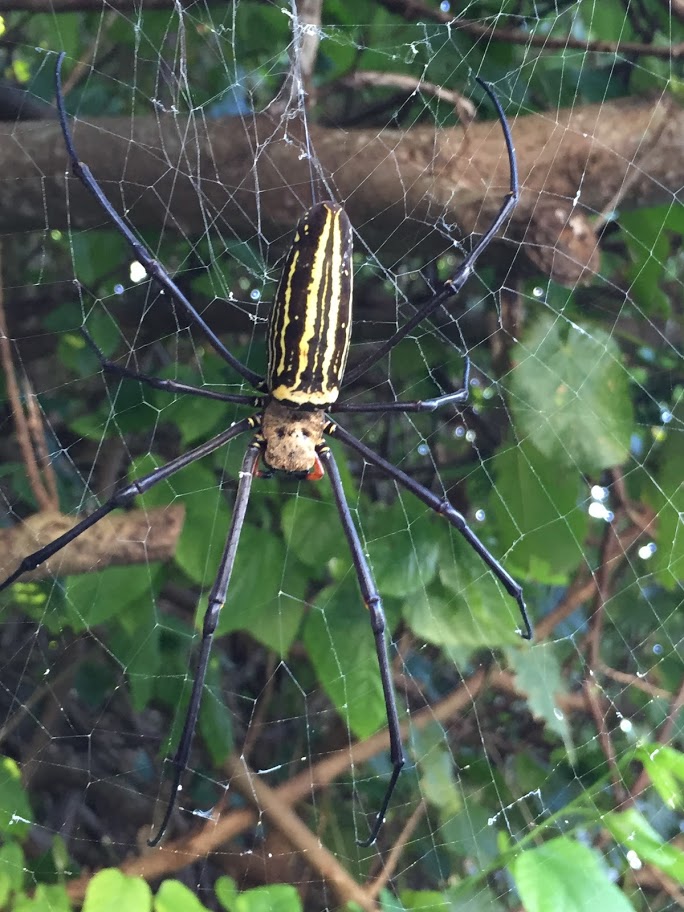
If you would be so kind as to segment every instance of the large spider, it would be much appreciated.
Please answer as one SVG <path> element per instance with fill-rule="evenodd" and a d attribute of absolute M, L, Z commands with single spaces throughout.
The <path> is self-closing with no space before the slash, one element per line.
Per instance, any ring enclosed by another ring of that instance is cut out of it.
<path fill-rule="evenodd" d="M 166 391 L 206 397 L 252 407 L 258 410 L 201 445 L 119 489 L 109 499 L 62 536 L 28 556 L 0 586 L 1 591 L 26 572 L 34 569 L 116 508 L 128 506 L 135 497 L 245 432 L 253 432 L 242 463 L 229 533 L 203 620 L 202 636 L 189 705 L 177 750 L 172 761 L 175 768 L 171 794 L 161 826 L 149 845 L 157 845 L 166 831 L 189 757 L 214 633 L 226 597 L 254 476 L 275 471 L 300 479 L 319 480 L 327 471 L 365 605 L 369 611 L 385 701 L 393 772 L 369 836 L 358 845 L 369 846 L 376 840 L 404 761 L 397 710 L 389 665 L 382 603 L 344 495 L 337 463 L 324 438 L 334 436 L 447 520 L 466 540 L 518 604 L 523 623 L 521 634 L 528 641 L 533 636 L 520 585 L 512 578 L 469 527 L 463 515 L 445 499 L 436 495 L 371 449 L 328 417 L 333 412 L 422 412 L 468 401 L 468 361 L 462 390 L 423 401 L 358 404 L 338 403 L 350 345 L 352 280 L 352 226 L 342 206 L 327 200 L 316 204 L 301 218 L 285 262 L 268 324 L 268 365 L 265 379 L 240 362 L 225 347 L 166 272 L 139 241 L 105 197 L 88 167 L 79 161 L 68 126 L 61 84 L 63 53 L 58 56 L 55 74 L 58 115 L 73 173 L 91 193 L 151 276 L 202 330 L 218 354 L 257 392 L 253 395 L 224 394 L 138 373 L 107 361 L 95 346 L 104 370 Z M 506 144 L 510 171 L 510 188 L 494 221 L 453 275 L 404 325 L 345 375 L 345 386 L 359 379 L 427 317 L 461 290 L 480 256 L 515 207 L 519 193 L 515 154 L 509 128 L 502 108 L 490 85 L 475 77 L 496 108 Z"/>

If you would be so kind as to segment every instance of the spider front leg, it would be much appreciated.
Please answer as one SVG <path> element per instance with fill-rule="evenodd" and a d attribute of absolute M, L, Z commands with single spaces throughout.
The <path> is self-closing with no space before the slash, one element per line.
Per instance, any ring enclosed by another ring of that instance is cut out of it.
<path fill-rule="evenodd" d="M 264 403 L 264 397 L 244 394 L 226 394 L 211 390 L 201 388 L 171 380 L 159 378 L 134 371 L 126 367 L 116 364 L 106 357 L 85 327 L 80 327 L 80 331 L 87 343 L 96 356 L 104 373 L 124 379 L 130 379 L 171 394 L 184 394 L 236 404 L 248 405 L 254 408 L 262 408 Z"/>
<path fill-rule="evenodd" d="M 8 587 L 24 574 L 35 569 L 114 510 L 126 506 L 137 496 L 145 493 L 158 483 L 169 478 L 179 470 L 212 453 L 222 445 L 257 425 L 257 419 L 250 417 L 242 420 L 205 443 L 180 456 L 166 464 L 118 489 L 111 498 L 65 533 L 47 545 L 24 558 L 17 569 L 0 584 L 0 592 Z"/>
<path fill-rule="evenodd" d="M 327 410 L 331 413 L 340 412 L 366 413 L 385 412 L 415 413 L 420 412 L 431 412 L 448 404 L 463 405 L 468 401 L 469 395 L 470 369 L 470 360 L 466 355 L 463 383 L 462 389 L 432 399 L 411 401 L 398 401 L 386 403 L 381 402 L 356 405 L 352 403 L 336 403 Z"/>
<path fill-rule="evenodd" d="M 135 256 L 143 266 L 148 274 L 186 313 L 196 326 L 200 328 L 216 352 L 241 376 L 256 388 L 260 388 L 263 381 L 261 377 L 237 359 L 224 345 L 145 245 L 138 239 L 122 217 L 116 211 L 103 192 L 87 165 L 79 160 L 68 124 L 62 87 L 61 68 L 66 52 L 62 52 L 58 55 L 55 70 L 55 96 L 59 120 L 69 161 L 74 175 L 91 194 L 109 219 L 129 245 Z"/>
<path fill-rule="evenodd" d="M 211 590 L 203 622 L 201 646 L 194 677 L 190 700 L 177 750 L 173 758 L 174 771 L 170 796 L 162 822 L 156 835 L 147 841 L 150 847 L 156 846 L 164 835 L 174 810 L 182 776 L 187 767 L 191 747 L 198 718 L 202 694 L 214 635 L 226 597 L 245 516 L 256 467 L 262 446 L 254 439 L 250 444 L 243 460 L 229 531 L 216 578 Z"/>
<path fill-rule="evenodd" d="M 458 294 L 474 271 L 478 259 L 487 248 L 501 228 L 510 217 L 517 204 L 520 195 L 517 162 L 511 131 L 501 104 L 490 85 L 476 75 L 475 80 L 484 90 L 495 107 L 503 134 L 508 157 L 510 178 L 509 189 L 495 218 L 477 243 L 452 276 L 443 284 L 442 288 L 421 305 L 413 316 L 409 319 L 386 341 L 373 352 L 350 369 L 346 375 L 344 386 L 352 384 L 389 352 L 417 326 L 453 297 Z"/>
<path fill-rule="evenodd" d="M 518 606 L 523 623 L 521 634 L 523 639 L 533 640 L 533 630 L 524 601 L 522 588 L 504 568 L 469 527 L 463 515 L 452 506 L 446 498 L 440 498 L 372 450 L 351 434 L 332 421 L 324 430 L 325 435 L 334 435 L 366 460 L 412 493 L 435 512 L 440 515 L 461 534 L 515 600 Z"/>
<path fill-rule="evenodd" d="M 331 450 L 323 444 L 317 451 L 327 470 L 343 529 L 349 545 L 361 593 L 369 613 L 374 637 L 385 703 L 390 741 L 390 754 L 393 770 L 384 798 L 369 835 L 366 840 L 356 840 L 359 846 L 368 847 L 376 841 L 397 781 L 405 762 L 403 751 L 395 696 L 391 676 L 385 632 L 386 622 L 381 599 L 374 581 L 347 503 L 337 465 Z"/>

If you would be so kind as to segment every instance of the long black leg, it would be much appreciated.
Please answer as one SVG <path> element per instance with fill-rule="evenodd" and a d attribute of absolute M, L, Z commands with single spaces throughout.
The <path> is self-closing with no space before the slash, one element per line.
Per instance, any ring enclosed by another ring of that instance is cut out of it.
<path fill-rule="evenodd" d="M 516 158 L 511 133 L 502 107 L 491 86 L 479 77 L 474 77 L 495 106 L 504 136 L 508 154 L 510 174 L 510 188 L 494 221 L 451 278 L 444 284 L 443 288 L 422 305 L 414 315 L 387 340 L 347 373 L 343 386 L 353 383 L 393 348 L 425 319 L 443 304 L 459 292 L 474 270 L 477 260 L 490 243 L 505 221 L 509 218 L 519 199 L 519 187 Z"/>
<path fill-rule="evenodd" d="M 255 468 L 261 448 L 258 443 L 252 440 L 243 459 L 230 527 L 217 576 L 210 593 L 208 605 L 204 617 L 200 652 L 197 663 L 190 700 L 179 744 L 173 759 L 174 772 L 169 801 L 160 828 L 156 835 L 147 842 L 150 847 L 156 846 L 163 837 L 174 809 L 182 777 L 187 765 L 197 721 L 213 638 L 226 597 L 249 498 Z"/>
<path fill-rule="evenodd" d="M 108 359 L 97 345 L 84 326 L 79 329 L 89 346 L 97 356 L 103 371 L 112 376 L 134 380 L 165 392 L 185 394 L 237 404 L 249 405 L 254 408 L 261 408 L 264 404 L 264 397 L 251 395 L 237 394 L 226 394 L 211 390 L 197 387 L 175 381 L 155 377 L 134 371 L 126 367 L 117 364 Z"/>
<path fill-rule="evenodd" d="M 11 585 L 23 574 L 36 568 L 115 509 L 127 505 L 137 496 L 143 494 L 158 483 L 170 477 L 179 470 L 214 451 L 225 443 L 256 426 L 258 422 L 253 416 L 242 420 L 205 443 L 195 448 L 144 476 L 118 489 L 110 499 L 64 534 L 47 545 L 24 558 L 17 569 L 0 584 L 0 592 Z"/>
<path fill-rule="evenodd" d="M 331 413 L 342 412 L 367 413 L 398 412 L 406 413 L 431 412 L 445 405 L 450 404 L 461 405 L 467 402 L 469 395 L 470 360 L 466 357 L 463 383 L 463 387 L 457 391 L 431 399 L 405 402 L 400 401 L 358 404 L 348 403 L 335 403 L 327 410 Z"/>
<path fill-rule="evenodd" d="M 94 197 L 108 217 L 128 243 L 137 258 L 151 277 L 184 309 L 191 319 L 203 332 L 219 355 L 241 376 L 256 388 L 261 388 L 263 381 L 262 377 L 250 369 L 231 354 L 215 334 L 186 297 L 148 250 L 135 236 L 124 220 L 120 217 L 99 186 L 87 165 L 80 161 L 75 149 L 67 121 L 61 82 L 61 68 L 65 53 L 63 52 L 58 55 L 55 71 L 56 104 L 60 123 L 73 174 Z"/>
<path fill-rule="evenodd" d="M 373 844 L 377 838 L 399 775 L 405 762 L 403 753 L 395 695 L 392 683 L 385 634 L 386 622 L 381 600 L 369 567 L 345 497 L 338 468 L 331 450 L 326 446 L 321 446 L 317 451 L 327 470 L 343 528 L 349 545 L 361 593 L 369 613 L 374 636 L 384 696 L 390 740 L 390 755 L 393 766 L 393 772 L 381 806 L 368 838 L 362 841 L 357 840 L 358 846 L 367 847 Z"/>
<path fill-rule="evenodd" d="M 331 422 L 324 430 L 325 435 L 333 435 L 408 490 L 438 514 L 444 516 L 448 523 L 456 528 L 494 574 L 517 603 L 523 622 L 522 637 L 528 640 L 533 639 L 533 630 L 524 601 L 522 588 L 487 549 L 470 528 L 462 514 L 458 511 L 444 498 L 437 496 L 379 455 L 337 424 Z"/>

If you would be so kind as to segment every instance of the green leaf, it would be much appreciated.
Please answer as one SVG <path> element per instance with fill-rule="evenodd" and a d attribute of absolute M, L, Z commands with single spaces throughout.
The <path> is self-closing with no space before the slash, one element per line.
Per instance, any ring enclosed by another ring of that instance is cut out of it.
<path fill-rule="evenodd" d="M 545 457 L 526 440 L 516 446 L 506 445 L 495 457 L 496 482 L 491 491 L 492 510 L 501 552 L 506 554 L 507 569 L 513 574 L 551 585 L 561 585 L 584 559 L 583 545 L 590 522 L 586 510 L 578 506 L 582 481 L 580 473 L 559 473 L 557 463 Z"/>
<path fill-rule="evenodd" d="M 453 907 L 447 895 L 438 891 L 414 890 L 409 890 L 401 891 L 401 897 L 403 908 L 409 912 L 413 910 L 416 912 L 452 912 Z"/>
<path fill-rule="evenodd" d="M 684 807 L 684 754 L 669 745 L 654 744 L 639 746 L 637 753 L 652 784 L 668 808 L 673 809 Z"/>
<path fill-rule="evenodd" d="M 633 912 L 633 907 L 615 884 L 611 882 L 598 854 L 586 846 L 568 837 L 559 837 L 533 849 L 522 852 L 511 865 L 511 873 L 526 912 L 576 912 L 583 909 L 599 909 L 603 912 Z"/>
<path fill-rule="evenodd" d="M 303 496 L 287 498 L 281 510 L 281 523 L 286 543 L 305 566 L 312 568 L 317 578 L 321 578 L 327 564 L 332 558 L 349 551 L 335 504 Z"/>
<path fill-rule="evenodd" d="M 179 429 L 181 437 L 181 445 L 185 449 L 202 443 L 231 424 L 237 413 L 236 406 L 216 400 L 181 394 L 175 396 L 165 391 L 160 390 L 154 392 L 154 401 L 160 410 L 159 420 L 173 424 Z M 184 364 L 173 364 L 158 372 L 156 376 L 199 387 L 214 388 L 213 384 L 222 384 L 222 377 L 213 369 L 213 360 L 207 359 L 202 363 L 202 373 Z M 218 391 L 236 393 L 240 392 L 240 386 L 228 387 L 224 385 Z M 237 439 L 242 454 L 246 447 L 245 440 Z"/>
<path fill-rule="evenodd" d="M 684 883 L 684 853 L 674 845 L 664 841 L 638 810 L 632 808 L 621 813 L 608 812 L 602 816 L 601 820 L 618 842 L 638 856 L 641 861 L 656 866 L 668 876 L 680 883 Z"/>
<path fill-rule="evenodd" d="M 511 378 L 510 403 L 519 437 L 529 437 L 531 443 L 548 459 L 581 472 L 595 473 L 623 462 L 628 454 L 634 419 L 627 375 L 622 365 L 620 352 L 612 337 L 594 326 L 587 330 L 560 317 L 542 316 L 513 350 L 513 357 L 517 364 Z"/>
<path fill-rule="evenodd" d="M 149 886 L 143 878 L 126 876 L 117 869 L 104 869 L 95 874 L 89 882 L 83 906 L 83 912 L 120 912 L 124 909 L 128 912 L 151 912 L 152 906 L 152 894 Z"/>
<path fill-rule="evenodd" d="M 589 3 L 583 3 L 584 20 L 592 40 L 611 41 L 624 41 L 632 37 L 628 18 L 626 20 L 624 6 L 617 0 L 602 0 L 601 4 Z"/>
<path fill-rule="evenodd" d="M 385 888 L 380 893 L 378 898 L 380 905 L 380 912 L 406 912 L 406 906 L 389 890 Z"/>
<path fill-rule="evenodd" d="M 0 847 L 0 878 L 2 882 L 1 891 L 5 898 L 0 904 L 0 908 L 5 908 L 10 894 L 19 892 L 24 888 L 25 868 L 25 857 L 21 847 L 17 842 L 9 841 L 4 845 Z"/>
<path fill-rule="evenodd" d="M 355 578 L 351 575 L 343 584 L 329 586 L 320 592 L 304 626 L 303 638 L 311 661 L 322 685 L 345 722 L 358 738 L 366 738 L 386 724 L 386 713 L 374 641 L 367 612 L 364 608 Z"/>
<path fill-rule="evenodd" d="M 368 523 L 364 526 L 372 568 L 376 583 L 382 596 L 404 598 L 415 593 L 425 594 L 425 588 L 435 578 L 440 551 L 440 539 L 444 532 L 442 520 L 422 505 L 409 501 L 400 500 L 385 508 L 376 503 Z"/>
<path fill-rule="evenodd" d="M 508 907 L 495 896 L 494 892 L 477 880 L 473 885 L 469 880 L 464 883 L 450 883 L 447 889 L 442 893 L 435 891 L 406 890 L 401 892 L 401 897 L 404 909 L 418 912 L 473 912 L 501 912 Z"/>
<path fill-rule="evenodd" d="M 7 757 L 0 757 L 0 832 L 8 839 L 22 840 L 27 835 L 30 825 L 33 821 L 33 816 L 27 794 L 22 785 L 20 771 L 15 761 Z"/>
<path fill-rule="evenodd" d="M 160 625 L 156 605 L 156 583 L 162 575 L 158 572 L 151 588 L 138 599 L 130 601 L 119 617 L 109 639 L 109 648 L 127 674 L 133 707 L 139 712 L 148 705 L 153 693 L 155 680 L 161 665 L 160 639 L 162 629 Z"/>
<path fill-rule="evenodd" d="M 209 585 L 218 567 L 228 531 L 230 520 L 230 512 L 221 491 L 214 472 L 199 463 L 194 463 L 175 474 L 167 481 L 160 483 L 140 498 L 146 507 L 169 505 L 181 497 L 186 510 L 186 517 L 175 555 L 176 562 L 194 582 Z M 129 475 L 130 480 L 147 474 L 163 463 L 151 454 L 133 463 Z"/>
<path fill-rule="evenodd" d="M 207 672 L 206 683 L 202 696 L 199 719 L 199 729 L 212 758 L 212 762 L 217 765 L 223 762 L 233 748 L 234 744 L 232 721 L 232 714 L 221 697 L 222 689 L 222 683 L 220 671 L 220 661 L 216 655 L 212 655 Z"/>
<path fill-rule="evenodd" d="M 239 893 L 234 881 L 228 877 L 222 877 L 217 880 L 215 887 L 217 897 L 227 912 L 301 912 L 302 906 L 298 891 L 291 885 L 281 884 L 259 887 Z"/>
<path fill-rule="evenodd" d="M 145 564 L 136 566 L 110 567 L 98 573 L 82 574 L 66 578 L 66 622 L 77 632 L 102 624 L 126 611 L 130 603 L 151 598 L 150 593 L 153 579 L 157 569 Z"/>
<path fill-rule="evenodd" d="M 555 642 L 532 644 L 528 649 L 508 650 L 507 655 L 509 665 L 516 675 L 516 687 L 527 696 L 529 708 L 535 717 L 544 721 L 546 727 L 562 739 L 570 762 L 574 763 L 575 754 L 571 731 L 566 715 L 558 706 L 557 697 L 568 692 L 563 676 Z"/>
<path fill-rule="evenodd" d="M 657 522 L 650 531 L 656 541 L 657 549 L 649 559 L 649 569 L 654 572 L 660 584 L 669 591 L 674 591 L 684 577 L 684 525 L 680 519 L 684 514 L 684 479 L 682 473 L 682 467 L 684 456 L 684 439 L 681 433 L 668 430 L 666 438 L 661 450 L 659 464 L 653 479 L 647 486 L 647 496 L 657 513 Z M 682 409 L 679 404 L 674 411 L 677 417 L 681 416 Z"/>
<path fill-rule="evenodd" d="M 122 280 L 128 278 L 121 265 L 131 258 L 128 245 L 119 232 L 113 229 L 99 229 L 95 231 L 79 231 L 71 233 L 71 246 L 75 275 L 87 286 L 94 287 L 106 273 L 118 271 Z"/>
<path fill-rule="evenodd" d="M 402 614 L 417 636 L 436 645 L 471 650 L 484 645 L 491 647 L 508 644 L 519 644 L 520 638 L 517 631 L 521 624 L 517 604 L 505 591 L 481 559 L 458 533 L 446 531 L 448 538 L 443 541 L 439 561 L 439 579 L 444 588 L 442 594 L 433 586 L 428 593 L 416 595 L 404 603 Z"/>
<path fill-rule="evenodd" d="M 23 895 L 15 899 L 15 903 L 12 907 L 12 912 L 72 912 L 73 907 L 64 886 L 60 884 L 51 885 L 39 883 L 31 897 Z"/>
<path fill-rule="evenodd" d="M 215 883 L 215 893 L 220 903 L 227 912 L 235 912 L 235 903 L 239 894 L 236 883 L 233 878 L 226 876 L 220 876 Z"/>
<path fill-rule="evenodd" d="M 246 525 L 242 535 L 224 609 L 221 614 L 217 631 L 219 635 L 235 630 L 245 630 L 258 640 L 282 655 L 286 654 L 299 628 L 304 608 L 303 598 L 307 581 L 295 561 L 288 563 L 286 550 L 282 540 L 266 530 Z M 205 603 L 203 599 L 200 609 L 203 613 Z"/>
<path fill-rule="evenodd" d="M 179 881 L 170 879 L 163 882 L 154 898 L 154 912 L 209 912 L 206 906 L 202 904 L 194 893 Z"/>
<path fill-rule="evenodd" d="M 463 795 L 456 783 L 454 759 L 444 737 L 444 730 L 436 723 L 427 726 L 424 730 L 415 733 L 412 746 L 418 759 L 417 764 L 420 770 L 422 795 L 436 808 L 442 824 L 463 810 Z"/>
<path fill-rule="evenodd" d="M 661 286 L 670 250 L 670 239 L 668 235 L 668 212 L 677 210 L 681 207 L 669 206 L 641 207 L 632 212 L 626 211 L 620 213 L 621 236 L 623 237 L 632 262 L 625 279 L 629 282 L 630 298 L 637 302 L 643 313 L 654 319 L 668 319 L 672 312 L 672 302 Z M 681 231 L 681 226 L 673 226 L 677 231 Z"/>

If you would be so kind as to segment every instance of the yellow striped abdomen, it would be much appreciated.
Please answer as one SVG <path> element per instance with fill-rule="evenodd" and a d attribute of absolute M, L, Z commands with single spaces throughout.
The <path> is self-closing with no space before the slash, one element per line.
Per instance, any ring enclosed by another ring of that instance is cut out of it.
<path fill-rule="evenodd" d="M 352 230 L 350 221 L 341 206 L 332 202 L 322 202 L 311 208 L 300 221 L 283 269 L 269 322 L 267 383 L 270 394 L 276 400 L 296 406 L 323 408 L 337 400 L 349 349 L 351 324 L 352 268 Z"/>

